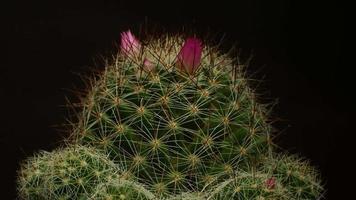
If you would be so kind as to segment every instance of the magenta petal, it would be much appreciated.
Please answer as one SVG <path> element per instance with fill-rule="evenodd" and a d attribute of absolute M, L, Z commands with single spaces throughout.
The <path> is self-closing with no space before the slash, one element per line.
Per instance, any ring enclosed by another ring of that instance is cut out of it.
<path fill-rule="evenodd" d="M 143 63 L 144 67 L 144 70 L 148 72 L 152 71 L 154 68 L 154 63 L 153 63 L 149 60 L 146 58 L 145 58 Z"/>
<path fill-rule="evenodd" d="M 137 38 L 132 34 L 130 30 L 121 33 L 121 50 L 125 55 L 130 56 L 135 56 L 139 55 L 141 47 L 141 45 Z"/>
<path fill-rule="evenodd" d="M 196 71 L 200 64 L 202 55 L 202 43 L 199 39 L 195 38 L 188 38 L 183 45 L 178 55 L 178 60 L 177 60 L 179 68 L 182 70 L 184 70 L 190 74 L 192 74 Z"/>

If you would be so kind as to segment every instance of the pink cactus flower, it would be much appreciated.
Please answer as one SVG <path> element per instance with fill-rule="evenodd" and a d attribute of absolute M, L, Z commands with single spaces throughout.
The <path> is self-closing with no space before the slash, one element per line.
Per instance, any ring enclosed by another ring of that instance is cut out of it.
<path fill-rule="evenodd" d="M 199 39 L 195 38 L 188 38 L 183 45 L 178 55 L 177 60 L 177 64 L 179 68 L 183 71 L 185 71 L 189 74 L 194 74 L 194 73 L 198 68 L 200 64 L 202 55 L 202 43 Z"/>
<path fill-rule="evenodd" d="M 274 177 L 270 177 L 272 178 L 268 178 L 265 183 L 267 188 L 270 189 L 274 189 L 276 185 L 276 178 Z"/>
<path fill-rule="evenodd" d="M 152 63 L 149 59 L 145 58 L 143 63 L 143 67 L 146 72 L 149 72 L 153 70 L 154 68 L 154 63 Z"/>
<path fill-rule="evenodd" d="M 121 33 L 121 50 L 125 55 L 130 56 L 137 57 L 135 56 L 139 55 L 141 47 L 141 44 L 137 38 L 132 34 L 130 30 Z"/>

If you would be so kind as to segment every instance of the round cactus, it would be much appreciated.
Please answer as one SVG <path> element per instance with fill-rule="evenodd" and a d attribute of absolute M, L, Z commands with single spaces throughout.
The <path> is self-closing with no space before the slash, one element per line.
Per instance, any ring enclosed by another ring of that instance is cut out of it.
<path fill-rule="evenodd" d="M 274 199 L 283 200 L 290 200 L 290 197 L 285 189 L 281 185 L 271 181 L 271 175 L 259 172 L 248 171 L 250 172 L 243 172 L 237 173 L 235 177 L 227 180 L 217 185 L 214 191 L 209 195 L 210 199 L 215 200 L 235 199 L 238 200 L 252 199 L 261 200 L 270 200 Z"/>
<path fill-rule="evenodd" d="M 272 154 L 272 155 L 265 158 L 261 164 L 247 171 L 240 171 L 236 172 L 235 177 L 218 184 L 215 187 L 209 194 L 209 199 L 215 200 L 226 199 L 235 199 L 239 200 L 250 199 L 262 199 L 266 200 L 270 199 L 287 200 L 303 200 L 320 199 L 322 196 L 322 191 L 323 189 L 317 172 L 306 162 L 299 159 L 295 156 L 289 156 Z"/>
<path fill-rule="evenodd" d="M 255 92 L 249 87 L 249 80 L 244 71 L 248 61 L 241 63 L 241 59 L 232 59 L 226 54 L 219 52 L 216 46 L 203 45 L 202 41 L 194 37 L 184 40 L 178 36 L 168 36 L 157 39 L 150 39 L 141 43 L 131 32 L 122 33 L 120 51 L 110 64 L 92 81 L 88 92 L 79 105 L 81 110 L 71 138 L 72 146 L 55 150 L 53 153 L 41 152 L 23 163 L 19 172 L 18 184 L 19 197 L 23 199 L 46 200 L 81 199 L 130 200 L 134 199 L 149 200 L 202 200 L 243 199 L 272 200 L 296 200 L 319 199 L 323 189 L 317 172 L 308 163 L 295 156 L 278 155 L 272 152 L 270 132 L 272 128 L 268 121 L 268 106 L 258 102 Z"/>
<path fill-rule="evenodd" d="M 91 145 L 106 151 L 110 158 L 124 166 L 126 170 L 138 178 L 140 182 L 148 186 L 158 194 L 178 194 L 182 192 L 199 191 L 216 181 L 230 177 L 237 168 L 242 169 L 256 161 L 262 155 L 269 150 L 270 136 L 270 126 L 267 122 L 267 111 L 266 106 L 258 103 L 254 92 L 248 85 L 248 81 L 243 72 L 245 63 L 238 63 L 218 51 L 213 46 L 203 45 L 202 41 L 196 38 L 190 38 L 185 41 L 179 37 L 163 37 L 159 39 L 140 42 L 129 32 L 122 33 L 121 51 L 114 59 L 113 63 L 108 65 L 97 81 L 92 83 L 89 93 L 82 101 L 82 113 L 79 119 L 79 123 L 74 135 L 75 141 L 87 145 Z"/>
<path fill-rule="evenodd" d="M 97 185 L 119 176 L 119 170 L 115 164 L 107 159 L 106 156 L 94 149 L 80 146 L 67 147 L 69 148 L 54 150 L 56 151 L 50 153 L 44 151 L 38 154 L 24 162 L 19 172 L 18 187 L 19 195 L 21 199 L 36 200 L 44 200 L 49 199 L 53 200 L 76 199 L 88 199 Z"/>
<path fill-rule="evenodd" d="M 271 158 L 267 159 L 264 168 L 269 171 L 273 172 L 273 176 L 277 178 L 280 182 L 288 191 L 291 195 L 292 199 L 304 200 L 311 199 L 320 199 L 322 195 L 323 188 L 319 174 L 316 169 L 311 166 L 307 161 L 301 159 L 296 156 L 275 155 Z"/>

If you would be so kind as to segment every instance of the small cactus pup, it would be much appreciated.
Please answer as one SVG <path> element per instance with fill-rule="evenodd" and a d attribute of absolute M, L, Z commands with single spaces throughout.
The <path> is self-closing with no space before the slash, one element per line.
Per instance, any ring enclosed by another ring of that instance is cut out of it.
<path fill-rule="evenodd" d="M 88 93 L 81 103 L 82 109 L 77 126 L 73 134 L 74 142 L 105 150 L 109 157 L 121 165 L 141 183 L 149 187 L 151 191 L 162 196 L 178 194 L 185 192 L 198 192 L 207 188 L 215 182 L 229 178 L 235 170 L 244 168 L 259 160 L 260 156 L 268 152 L 270 148 L 270 135 L 271 127 L 268 121 L 268 106 L 257 102 L 257 96 L 248 85 L 248 79 L 244 73 L 244 66 L 249 63 L 236 63 L 236 60 L 221 52 L 216 47 L 204 43 L 201 39 L 194 37 L 183 39 L 179 36 L 166 36 L 141 42 L 129 31 L 121 34 L 121 50 L 114 59 L 91 85 Z"/>
<path fill-rule="evenodd" d="M 276 154 L 272 157 L 268 159 L 264 167 L 265 169 L 273 172 L 273 176 L 280 182 L 291 195 L 292 199 L 304 200 L 313 199 L 321 199 L 322 197 L 323 187 L 320 176 L 316 169 L 313 167 L 306 161 L 294 155 L 291 156 L 279 154 L 281 155 Z"/>
<path fill-rule="evenodd" d="M 62 149 L 58 149 L 52 152 L 41 152 L 23 162 L 19 173 L 18 184 L 19 198 L 26 200 L 44 200 L 87 199 L 91 197 L 93 191 L 99 183 L 104 183 L 119 176 L 120 171 L 114 163 L 107 159 L 107 157 L 96 150 L 95 149 L 76 145 Z"/>
<path fill-rule="evenodd" d="M 243 171 L 236 173 L 234 178 L 229 179 L 221 183 L 216 185 L 213 191 L 209 195 L 208 199 L 215 200 L 224 200 L 228 199 L 245 200 L 249 199 L 264 200 L 276 200 L 274 199 L 283 200 L 288 200 L 292 199 L 287 190 L 278 182 L 273 178 L 271 174 L 258 171 L 248 170 L 250 171 Z"/>
<path fill-rule="evenodd" d="M 245 171 L 240 171 L 236 172 L 235 177 L 215 185 L 215 187 L 208 195 L 210 200 L 235 199 L 239 200 L 252 199 L 262 199 L 266 200 L 270 199 L 287 200 L 313 200 L 320 199 L 324 196 L 322 194 L 323 188 L 318 174 L 314 168 L 310 166 L 308 162 L 304 161 L 296 156 L 288 156 L 280 154 L 272 154 L 267 157 L 255 168 Z"/>

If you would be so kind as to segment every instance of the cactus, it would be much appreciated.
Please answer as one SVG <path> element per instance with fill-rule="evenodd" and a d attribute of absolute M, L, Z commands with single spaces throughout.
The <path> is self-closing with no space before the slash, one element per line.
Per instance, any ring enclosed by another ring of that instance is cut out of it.
<path fill-rule="evenodd" d="M 270 126 L 267 122 L 268 111 L 265 105 L 258 104 L 253 90 L 248 87 L 248 80 L 244 77 L 242 65 L 236 65 L 228 56 L 217 51 L 215 47 L 203 47 L 201 41 L 195 38 L 190 38 L 183 45 L 183 40 L 179 37 L 167 37 L 152 41 L 146 41 L 147 45 L 142 46 L 140 42 L 129 33 L 130 37 L 123 34 L 122 51 L 100 76 L 99 80 L 94 83 L 88 95 L 83 101 L 83 108 L 79 123 L 74 135 L 75 141 L 84 145 L 91 145 L 106 151 L 110 158 L 121 164 L 144 184 L 151 186 L 156 193 L 167 194 L 178 194 L 189 191 L 198 191 L 215 181 L 221 180 L 230 176 L 233 171 L 246 166 L 268 151 L 270 138 Z"/>
<path fill-rule="evenodd" d="M 49 199 L 53 200 L 76 199 L 85 199 L 89 198 L 95 188 L 99 184 L 119 176 L 120 169 L 112 161 L 108 160 L 106 156 L 94 149 L 78 145 L 62 149 L 58 149 L 50 153 L 44 151 L 37 154 L 23 163 L 19 173 L 18 188 L 20 199 L 43 200 Z"/>
<path fill-rule="evenodd" d="M 317 171 L 305 162 L 295 156 L 289 156 L 274 154 L 272 156 L 266 157 L 260 165 L 247 171 L 238 171 L 235 175 L 235 177 L 227 180 L 215 186 L 215 188 L 209 195 L 209 199 L 215 200 L 230 199 L 235 199 L 239 200 L 252 199 L 269 200 L 267 199 L 290 200 L 304 200 L 317 199 L 321 198 L 322 189 L 323 190 Z"/>
<path fill-rule="evenodd" d="M 316 199 L 320 198 L 323 191 L 323 187 L 320 179 L 319 174 L 316 169 L 309 164 L 308 161 L 301 159 L 294 155 L 290 156 L 279 154 L 281 155 L 275 155 L 271 158 L 267 159 L 264 168 L 269 169 L 268 170 L 273 172 L 273 176 L 277 178 L 280 182 L 289 192 L 293 198 L 289 198 L 292 199 L 304 200 L 311 199 Z"/>
<path fill-rule="evenodd" d="M 318 174 L 307 162 L 297 157 L 273 153 L 271 134 L 272 127 L 269 121 L 269 105 L 260 103 L 254 90 L 249 87 L 250 80 L 244 72 L 249 60 L 242 62 L 240 58 L 232 59 L 229 55 L 220 52 L 217 46 L 203 45 L 202 41 L 194 37 L 184 40 L 179 36 L 167 36 L 141 42 L 129 31 L 121 34 L 121 50 L 106 67 L 104 71 L 91 80 L 86 96 L 81 99 L 79 116 L 74 125 L 69 147 L 56 150 L 52 153 L 42 152 L 24 162 L 19 173 L 19 196 L 23 199 L 110 199 L 173 200 L 193 200 L 252 199 L 263 200 L 274 199 L 303 200 L 320 198 L 323 190 Z"/>

